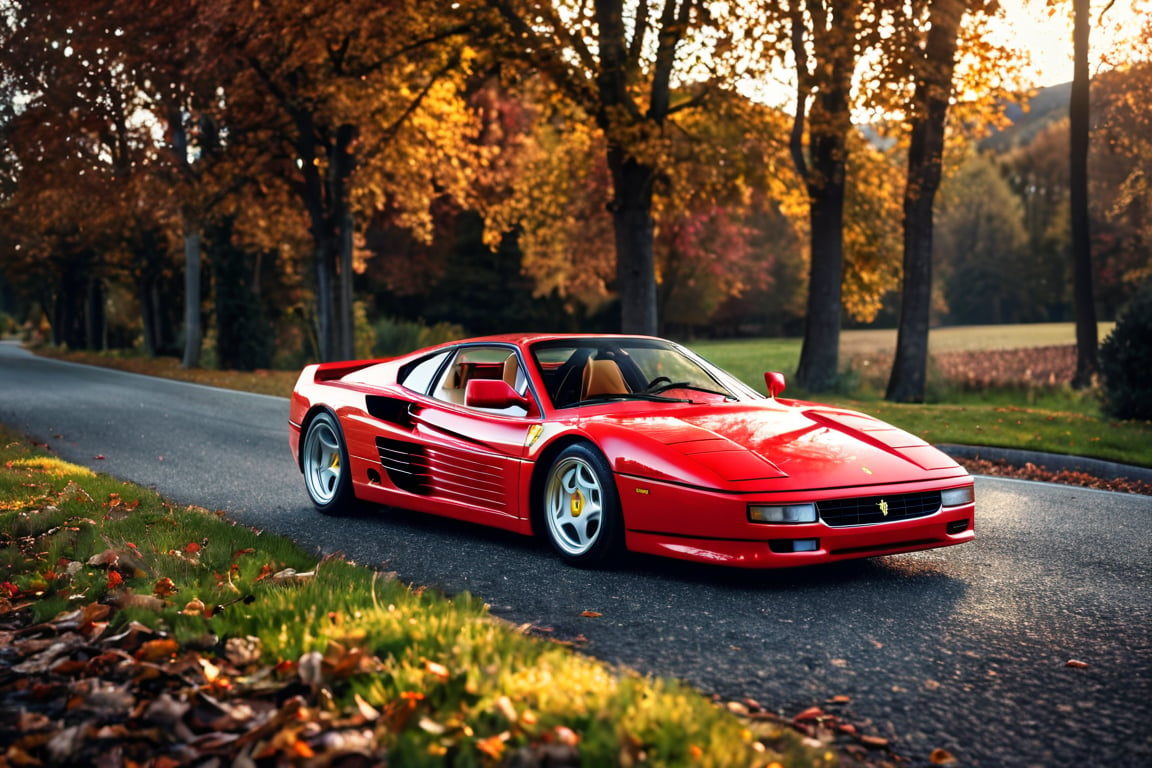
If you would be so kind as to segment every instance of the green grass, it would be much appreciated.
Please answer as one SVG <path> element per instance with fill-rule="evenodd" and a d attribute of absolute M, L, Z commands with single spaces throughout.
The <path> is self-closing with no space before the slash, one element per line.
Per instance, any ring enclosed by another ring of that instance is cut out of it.
<path fill-rule="evenodd" d="M 956 444 L 1008 448 L 1089 457 L 1141 466 L 1152 466 L 1152 425 L 1145 422 L 1112 422 L 1074 411 L 992 404 L 946 405 L 909 405 L 876 401 L 862 402 L 837 398 L 837 403 L 863 411 L 894 424 L 935 444 Z"/>
<path fill-rule="evenodd" d="M 834 765 L 825 750 L 804 747 L 796 735 L 775 726 L 743 721 L 677 681 L 644 677 L 573 652 L 562 644 L 538 639 L 490 616 L 485 605 L 466 593 L 449 599 L 336 558 L 317 560 L 286 539 L 259 533 L 201 508 L 172 506 L 151 491 L 59 461 L 0 428 L 0 614 L 27 608 L 35 621 L 100 603 L 117 606 L 112 631 L 133 620 L 167 632 L 181 644 L 218 636 L 217 650 L 231 638 L 258 637 L 260 661 L 234 682 L 237 690 L 272 673 L 304 677 L 309 664 L 324 671 L 316 706 L 352 710 L 362 702 L 385 714 L 374 732 L 394 765 L 494 765 L 513 748 L 552 741 L 561 733 L 574 733 L 584 765 L 618 764 L 626 753 L 644 752 L 647 765 L 763 766 L 773 762 L 795 766 Z M 230 686 L 218 686 L 215 695 L 226 696 Z"/>

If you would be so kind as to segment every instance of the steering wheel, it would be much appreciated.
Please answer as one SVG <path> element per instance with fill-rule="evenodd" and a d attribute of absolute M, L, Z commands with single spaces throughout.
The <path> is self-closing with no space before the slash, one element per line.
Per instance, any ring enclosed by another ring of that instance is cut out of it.
<path fill-rule="evenodd" d="M 646 390 L 648 394 L 658 394 L 671 389 L 689 386 L 689 382 L 673 382 L 667 377 L 661 376 L 651 382 L 648 389 Z M 662 379 L 664 383 L 660 383 Z"/>

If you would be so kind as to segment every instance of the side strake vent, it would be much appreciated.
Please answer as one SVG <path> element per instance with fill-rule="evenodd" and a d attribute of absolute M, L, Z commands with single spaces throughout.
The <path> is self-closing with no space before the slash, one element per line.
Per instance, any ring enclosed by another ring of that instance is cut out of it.
<path fill-rule="evenodd" d="M 938 511 L 941 507 L 941 494 L 937 491 L 920 493 L 822 501 L 817 504 L 819 516 L 827 525 L 835 527 L 886 523 L 928 516 Z"/>
<path fill-rule="evenodd" d="M 415 443 L 378 437 L 376 443 L 382 466 L 391 482 L 399 489 L 423 496 L 435 496 L 500 512 L 506 511 L 505 482 L 498 463 L 485 460 L 484 454 L 455 450 L 443 447 L 426 447 Z"/>
<path fill-rule="evenodd" d="M 377 438 L 376 442 L 382 465 L 391 481 L 397 487 L 412 494 L 429 495 L 432 491 L 432 486 L 427 457 L 423 448 L 416 444 L 382 438 Z"/>

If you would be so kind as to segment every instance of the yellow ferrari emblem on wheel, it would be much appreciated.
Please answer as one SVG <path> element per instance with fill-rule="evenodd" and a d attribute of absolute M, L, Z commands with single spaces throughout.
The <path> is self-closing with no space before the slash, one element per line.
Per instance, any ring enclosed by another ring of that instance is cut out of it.
<path fill-rule="evenodd" d="M 573 517 L 579 517 L 582 512 L 584 504 L 584 498 L 582 492 L 578 491 L 572 494 L 570 502 L 570 509 Z"/>
<path fill-rule="evenodd" d="M 888 503 L 884 500 L 882 500 L 877 504 L 883 516 L 888 516 L 889 507 Z"/>

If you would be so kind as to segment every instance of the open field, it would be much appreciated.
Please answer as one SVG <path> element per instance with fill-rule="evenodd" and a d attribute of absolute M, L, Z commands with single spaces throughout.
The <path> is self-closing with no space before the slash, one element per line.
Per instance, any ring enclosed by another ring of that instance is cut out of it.
<path fill-rule="evenodd" d="M 1073 323 L 1046 323 L 1042 324 L 944 327 L 931 330 L 929 337 L 930 354 L 960 351 L 992 350 L 1055 346 L 1075 344 L 1075 329 Z M 841 356 L 884 354 L 894 354 L 897 335 L 895 329 L 885 330 L 849 330 L 842 332 L 841 345 Z M 1114 323 L 1098 323 L 1099 338 L 1102 342 L 1112 330 Z"/>
<path fill-rule="evenodd" d="M 1075 329 L 1072 323 L 1046 323 L 1042 324 L 950 327 L 933 329 L 929 338 L 930 354 L 934 356 L 951 353 L 1075 345 Z M 802 343 L 802 339 L 751 339 L 703 340 L 687 342 L 694 350 L 748 382 L 761 381 L 764 370 L 777 370 L 790 373 L 796 370 Z M 840 354 L 842 365 L 848 366 L 852 361 L 870 361 L 868 365 L 876 365 L 876 360 L 891 359 L 895 352 L 897 333 L 895 329 L 844 330 L 841 334 Z M 1102 341 L 1110 333 L 1114 323 L 1099 323 L 1099 337 Z"/>

